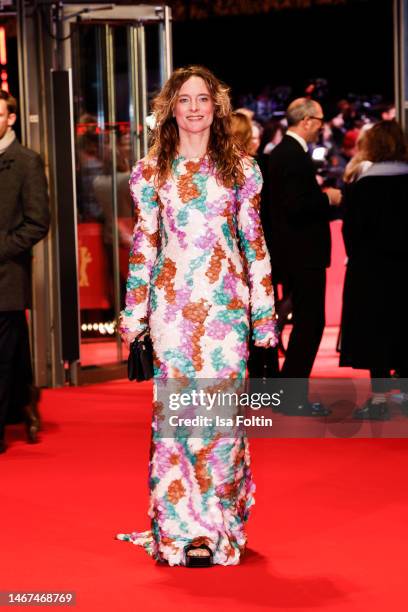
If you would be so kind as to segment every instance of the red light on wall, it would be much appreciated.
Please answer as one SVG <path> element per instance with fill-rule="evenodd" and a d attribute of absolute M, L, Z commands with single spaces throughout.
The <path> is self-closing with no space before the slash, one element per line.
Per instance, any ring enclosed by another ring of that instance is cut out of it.
<path fill-rule="evenodd" d="M 0 84 L 0 89 L 9 92 L 8 78 L 8 74 L 6 70 L 2 70 L 0 74 L 1 83 Z"/>
<path fill-rule="evenodd" d="M 9 91 L 8 80 L 8 75 L 7 71 L 3 69 L 2 71 L 1 69 L 0 78 L 1 80 L 0 89 L 7 91 Z"/>
<path fill-rule="evenodd" d="M 7 64 L 7 57 L 6 38 L 6 32 L 4 27 L 0 27 L 0 64 L 5 65 Z"/>

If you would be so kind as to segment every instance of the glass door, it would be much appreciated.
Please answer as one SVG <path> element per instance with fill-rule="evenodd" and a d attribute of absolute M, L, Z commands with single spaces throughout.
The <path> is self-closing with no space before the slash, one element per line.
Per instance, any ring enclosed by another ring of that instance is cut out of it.
<path fill-rule="evenodd" d="M 151 99 L 160 88 L 170 69 L 167 50 L 168 28 L 166 24 L 166 11 L 156 14 L 156 19 L 134 20 L 123 18 L 123 10 L 120 6 L 122 17 L 108 20 L 100 13 L 95 12 L 97 19 L 90 19 L 88 11 L 78 22 L 78 6 L 74 6 L 76 18 L 72 20 L 70 41 L 72 68 L 75 147 L 77 240 L 79 311 L 81 381 L 87 371 L 111 368 L 122 363 L 126 357 L 115 323 L 124 304 L 128 259 L 134 221 L 133 206 L 129 192 L 129 178 L 132 165 L 147 152 L 149 135 L 146 120 Z"/>

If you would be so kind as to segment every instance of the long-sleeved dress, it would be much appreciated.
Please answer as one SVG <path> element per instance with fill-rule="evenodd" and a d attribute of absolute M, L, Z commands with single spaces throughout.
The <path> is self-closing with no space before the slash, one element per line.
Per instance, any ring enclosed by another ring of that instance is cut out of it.
<path fill-rule="evenodd" d="M 270 264 L 259 216 L 259 197 L 262 181 L 258 166 L 252 158 L 243 158 L 244 185 L 229 189 L 221 184 L 208 157 L 189 159 L 179 156 L 174 161 L 171 176 L 158 191 L 154 183 L 156 168 L 154 158 L 144 158 L 135 165 L 130 182 L 137 218 L 130 258 L 125 311 L 121 315 L 121 332 L 132 332 L 149 327 L 154 349 L 155 381 L 174 378 L 197 379 L 240 379 L 245 377 L 250 326 L 255 340 L 265 343 L 275 337 L 274 306 Z M 184 564 L 184 547 L 195 540 L 202 539 L 212 548 L 214 563 L 224 565 L 237 564 L 246 542 L 244 527 L 253 498 L 254 487 L 250 471 L 248 445 L 245 436 L 183 439 L 161 437 L 153 423 L 152 443 L 149 474 L 151 531 L 118 535 L 120 539 L 143 545 L 155 559 L 167 561 L 171 565 Z"/>

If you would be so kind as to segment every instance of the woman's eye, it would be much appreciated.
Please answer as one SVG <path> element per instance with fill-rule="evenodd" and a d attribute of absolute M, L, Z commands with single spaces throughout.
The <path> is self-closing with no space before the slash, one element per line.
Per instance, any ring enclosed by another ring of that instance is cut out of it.
<path fill-rule="evenodd" d="M 209 96 L 200 96 L 200 98 L 199 98 L 201 102 L 207 102 L 209 98 L 207 97 Z"/>
<path fill-rule="evenodd" d="M 188 102 L 188 98 L 184 97 L 180 97 L 182 98 L 179 98 L 179 102 L 181 103 L 185 103 Z"/>

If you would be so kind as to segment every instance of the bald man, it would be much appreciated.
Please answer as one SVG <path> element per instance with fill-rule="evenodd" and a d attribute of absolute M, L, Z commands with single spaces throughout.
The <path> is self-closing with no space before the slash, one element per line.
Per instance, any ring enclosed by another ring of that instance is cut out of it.
<path fill-rule="evenodd" d="M 325 302 L 326 268 L 330 265 L 331 243 L 329 222 L 332 217 L 332 207 L 341 204 L 341 194 L 340 190 L 329 188 L 323 194 L 316 180 L 315 168 L 308 151 L 308 143 L 316 142 L 324 122 L 322 107 L 318 102 L 304 97 L 293 101 L 287 109 L 288 129 L 284 138 L 270 154 L 265 180 L 265 192 L 263 216 L 265 223 L 265 233 L 271 256 L 274 281 L 282 283 L 285 295 L 290 294 L 292 301 L 292 329 L 281 374 L 284 379 L 303 379 L 290 387 L 291 402 L 286 401 L 282 411 L 289 415 L 304 416 L 326 416 L 330 412 L 319 404 L 311 404 L 308 399 L 308 381 L 323 333 L 325 322 Z"/>

